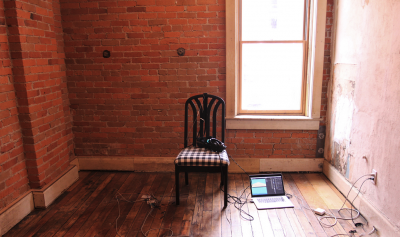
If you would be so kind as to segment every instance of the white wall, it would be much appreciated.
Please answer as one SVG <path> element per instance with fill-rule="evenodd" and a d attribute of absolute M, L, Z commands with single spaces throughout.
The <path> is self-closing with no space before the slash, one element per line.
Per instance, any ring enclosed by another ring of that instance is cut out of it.
<path fill-rule="evenodd" d="M 332 63 L 332 75 L 329 86 L 328 98 L 327 133 L 325 158 L 333 165 L 348 179 L 353 182 L 359 177 L 376 169 L 378 174 L 376 187 L 370 181 L 364 185 L 365 197 L 389 219 L 394 225 L 400 226 L 400 94 L 400 0 L 336 0 L 335 18 L 336 22 Z"/>

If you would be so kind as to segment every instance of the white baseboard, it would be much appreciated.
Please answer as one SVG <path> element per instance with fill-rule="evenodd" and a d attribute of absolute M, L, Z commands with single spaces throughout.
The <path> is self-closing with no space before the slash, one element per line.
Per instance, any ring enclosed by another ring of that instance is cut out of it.
<path fill-rule="evenodd" d="M 74 165 L 78 168 L 78 172 L 80 170 L 79 163 L 78 159 L 76 157 L 74 160 L 70 161 L 70 165 Z"/>
<path fill-rule="evenodd" d="M 272 159 L 260 159 L 260 172 L 270 172 L 274 171 L 283 172 L 322 172 L 324 158 L 274 158 Z"/>
<path fill-rule="evenodd" d="M 7 232 L 14 226 L 19 222 L 32 211 L 34 210 L 34 205 L 32 192 L 28 191 L 16 200 L 4 208 L 0 213 L 0 236 L 1 236 Z"/>
<path fill-rule="evenodd" d="M 175 157 L 141 157 L 119 156 L 93 156 L 89 157 L 77 157 L 79 162 L 79 166 L 81 170 L 105 170 L 124 171 L 147 172 L 170 172 L 174 171 L 174 161 Z"/>
<path fill-rule="evenodd" d="M 377 230 L 377 236 L 388 237 L 396 237 L 400 236 L 400 231 L 395 225 L 391 223 L 385 215 L 379 210 L 375 207 L 360 193 L 358 197 L 354 203 L 354 205 L 360 209 L 361 213 L 367 220 L 370 225 L 375 226 Z M 341 193 L 347 194 L 351 188 L 352 184 L 346 180 L 344 176 L 338 171 L 328 162 L 325 159 L 323 168 L 323 172 L 326 176 L 336 187 Z M 353 187 L 348 198 L 352 201 L 359 191 L 357 189 Z"/>
<path fill-rule="evenodd" d="M 175 157 L 144 157 L 122 156 L 82 156 L 77 158 L 79 162 L 79 166 L 81 170 L 113 170 L 124 171 L 147 172 L 174 172 L 174 161 Z M 248 173 L 271 172 L 296 172 L 300 171 L 317 172 L 322 172 L 323 158 L 235 158 L 234 160 Z M 234 161 L 231 159 L 229 170 L 230 173 L 243 173 L 242 169 L 236 165 Z"/>
<path fill-rule="evenodd" d="M 10 204 L 0 211 L 0 236 L 4 235 L 7 232 L 14 226 L 20 222 L 27 215 L 36 208 L 46 208 L 69 187 L 78 180 L 79 176 L 77 166 L 71 166 L 63 172 L 52 182 L 48 184 L 41 189 L 32 189 L 27 192 Z"/>
<path fill-rule="evenodd" d="M 46 208 L 59 196 L 69 187 L 76 181 L 79 179 L 78 168 L 77 166 L 71 166 L 62 173 L 55 179 L 50 183 L 45 186 L 41 189 L 33 189 L 32 192 L 34 200 L 35 208 Z"/>

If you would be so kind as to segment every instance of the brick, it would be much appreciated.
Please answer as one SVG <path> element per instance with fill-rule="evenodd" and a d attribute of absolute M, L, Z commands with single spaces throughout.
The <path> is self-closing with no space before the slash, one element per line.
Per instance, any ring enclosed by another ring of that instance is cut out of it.
<path fill-rule="evenodd" d="M 69 126 L 73 126 L 75 139 L 75 154 L 80 155 L 101 155 L 106 146 L 110 147 L 104 154 L 160 155 L 171 156 L 181 146 L 181 142 L 165 142 L 172 137 L 182 137 L 183 104 L 187 97 L 206 91 L 224 96 L 226 83 L 225 54 L 225 1 L 207 0 L 140 0 L 134 1 L 73 2 L 61 11 L 64 29 L 62 40 L 43 42 L 49 38 L 61 37 L 46 30 L 36 31 L 36 36 L 43 38 L 39 45 L 52 44 L 50 48 L 38 48 L 35 53 L 34 42 L 23 51 L 32 53 L 32 58 L 40 59 L 39 50 L 57 52 L 61 55 L 66 54 L 65 66 L 52 55 L 43 58 L 48 59 L 42 67 L 33 67 L 28 70 L 40 74 L 44 81 L 51 78 L 67 81 L 70 100 L 62 108 L 64 112 L 71 109 L 74 114 L 73 120 L 67 118 Z M 255 157 L 274 157 L 273 147 L 281 153 L 276 157 L 307 156 L 307 152 L 315 145 L 316 139 L 307 131 L 283 131 L 233 130 L 228 132 L 226 140 L 243 146 L 230 148 L 229 152 L 236 156 Z M 329 80 L 329 60 L 330 45 L 325 46 L 324 80 Z M 14 74 L 15 79 L 23 83 L 27 81 L 41 82 L 38 76 L 34 77 L 23 74 Z M 37 174 L 38 184 L 48 179 L 56 169 L 50 168 L 44 178 Z M 40 109 L 32 105 L 34 114 L 50 120 Z M 186 48 L 186 55 L 180 58 L 175 51 L 180 47 Z M 111 50 L 111 58 L 105 59 L 101 57 L 103 50 Z M 47 99 L 54 100 L 56 95 L 66 97 L 64 93 L 49 93 Z M 66 75 L 50 72 L 49 69 L 59 71 L 61 67 L 66 67 Z M 43 17 L 54 11 L 41 8 L 43 14 L 35 13 Z M 282 154 L 282 150 L 293 150 L 293 154 Z M 34 103 L 46 103 L 41 96 Z M 31 132 L 40 133 L 39 126 L 34 128 Z M 21 97 L 18 102 L 32 103 Z M 64 51 L 55 46 L 65 44 Z M 49 156 L 49 162 L 59 163 Z M 155 144 L 161 145 L 158 149 L 153 149 Z M 246 150 L 243 145 L 254 147 Z M 122 147 L 111 147 L 118 143 Z M 13 92 L 13 88 L 9 87 L 8 91 Z M 16 40 L 25 40 L 17 36 Z M 92 132 L 97 137 L 90 137 Z M 54 111 L 52 107 L 45 110 Z M 326 37 L 331 37 L 328 31 Z M 298 154 L 305 150 L 305 154 Z M 328 103 L 323 101 L 322 106 Z M 41 131 L 44 133 L 51 129 Z"/>
<path fill-rule="evenodd" d="M 146 12 L 146 7 L 128 7 L 127 10 L 127 12 Z"/>

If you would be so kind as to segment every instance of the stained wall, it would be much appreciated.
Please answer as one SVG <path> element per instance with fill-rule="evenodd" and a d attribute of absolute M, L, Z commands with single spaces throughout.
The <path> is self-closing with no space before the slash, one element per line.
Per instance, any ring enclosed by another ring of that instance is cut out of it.
<path fill-rule="evenodd" d="M 399 137 L 400 128 L 398 125 L 400 113 L 400 36 L 399 30 L 400 24 L 400 2 L 395 0 L 375 1 L 363 1 L 336 1 L 337 6 L 336 29 L 334 38 L 332 76 L 329 86 L 328 95 L 327 136 L 325 158 L 329 161 L 350 181 L 354 181 L 360 176 L 370 173 L 374 168 L 378 173 L 376 186 L 369 182 L 365 183 L 362 190 L 366 198 L 396 225 L 400 227 L 400 203 L 398 199 L 400 188 L 398 180 L 400 176 L 400 164 L 397 159 L 400 152 Z"/>

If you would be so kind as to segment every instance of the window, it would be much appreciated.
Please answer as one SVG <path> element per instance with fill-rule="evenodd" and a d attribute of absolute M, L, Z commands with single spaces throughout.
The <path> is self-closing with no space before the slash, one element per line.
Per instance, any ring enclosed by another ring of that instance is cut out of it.
<path fill-rule="evenodd" d="M 291 114 L 304 115 L 304 96 L 306 64 L 307 41 L 308 17 L 308 0 L 288 0 L 284 1 L 272 0 L 241 0 L 239 32 L 240 42 L 240 51 L 239 56 L 240 60 L 239 103 L 239 114 Z"/>
<path fill-rule="evenodd" d="M 318 129 L 320 117 L 324 44 L 325 34 L 326 0 L 227 0 L 226 5 L 227 59 L 227 129 Z"/>

